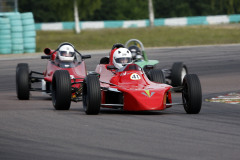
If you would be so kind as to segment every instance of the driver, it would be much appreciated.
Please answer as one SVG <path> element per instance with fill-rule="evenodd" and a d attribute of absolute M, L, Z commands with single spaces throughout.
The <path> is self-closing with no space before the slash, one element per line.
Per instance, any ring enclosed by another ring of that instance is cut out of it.
<path fill-rule="evenodd" d="M 130 51 L 131 51 L 133 60 L 137 59 L 138 58 L 140 57 L 138 56 L 142 56 L 142 52 L 141 52 L 140 48 L 135 45 L 133 45 L 128 48 Z"/>
<path fill-rule="evenodd" d="M 115 50 L 113 54 L 113 63 L 115 67 L 119 69 L 128 64 L 132 63 L 132 55 L 130 51 L 126 48 L 119 48 Z"/>
<path fill-rule="evenodd" d="M 75 57 L 75 52 L 74 48 L 70 45 L 64 45 L 60 47 L 58 53 L 58 55 L 57 55 L 60 61 L 67 62 L 73 62 Z"/>

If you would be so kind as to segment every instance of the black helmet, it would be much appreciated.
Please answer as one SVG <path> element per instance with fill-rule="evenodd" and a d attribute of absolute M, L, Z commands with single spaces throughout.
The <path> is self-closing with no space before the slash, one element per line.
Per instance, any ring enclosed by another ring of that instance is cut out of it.
<path fill-rule="evenodd" d="M 140 48 L 135 45 L 133 45 L 128 48 L 132 54 L 132 58 L 135 59 L 136 59 L 137 54 L 138 55 L 141 55 L 141 51 Z"/>
<path fill-rule="evenodd" d="M 117 43 L 113 45 L 112 50 L 118 48 L 125 48 L 125 46 L 124 45 L 120 43 Z"/>

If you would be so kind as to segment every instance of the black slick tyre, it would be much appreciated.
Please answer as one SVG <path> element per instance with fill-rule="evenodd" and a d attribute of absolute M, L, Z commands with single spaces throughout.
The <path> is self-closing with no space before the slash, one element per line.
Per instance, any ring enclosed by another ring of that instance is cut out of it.
<path fill-rule="evenodd" d="M 59 70 L 55 71 L 53 76 L 52 83 L 52 101 L 53 105 L 56 110 L 69 110 L 71 103 L 71 81 L 69 72 L 66 70 Z"/>
<path fill-rule="evenodd" d="M 182 97 L 184 105 L 184 110 L 185 108 L 186 113 L 191 114 L 197 114 L 200 112 L 202 103 L 202 93 L 200 81 L 197 75 L 195 74 L 189 74 L 185 76 L 183 80 L 183 86 Z"/>
<path fill-rule="evenodd" d="M 166 83 L 165 77 L 163 71 L 160 69 L 151 69 L 148 73 L 147 75 L 149 79 L 150 80 L 154 82 L 161 83 Z"/>
<path fill-rule="evenodd" d="M 99 114 L 100 110 L 101 102 L 101 92 L 99 78 L 95 75 L 87 75 L 85 78 L 83 85 L 83 107 L 85 111 L 86 114 L 90 115 L 94 115 Z"/>
<path fill-rule="evenodd" d="M 29 75 L 29 67 L 27 63 L 19 63 L 16 68 L 16 90 L 17 96 L 19 100 L 29 100 L 30 93 L 30 89 L 31 85 Z"/>
<path fill-rule="evenodd" d="M 180 86 L 182 86 L 183 79 L 186 74 L 188 74 L 188 71 L 186 65 L 185 65 L 181 62 L 175 62 L 175 64 L 174 62 L 172 66 L 171 77 L 171 85 L 175 87 Z"/>

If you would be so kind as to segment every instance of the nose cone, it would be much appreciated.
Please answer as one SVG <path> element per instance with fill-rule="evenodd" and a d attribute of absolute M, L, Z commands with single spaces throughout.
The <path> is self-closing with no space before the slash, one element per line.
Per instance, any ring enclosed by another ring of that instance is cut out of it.
<path fill-rule="evenodd" d="M 133 111 L 159 110 L 164 110 L 166 107 L 166 97 L 167 91 L 171 88 L 169 87 L 170 88 L 166 88 L 147 90 L 129 90 L 128 92 L 124 92 L 124 110 Z"/>

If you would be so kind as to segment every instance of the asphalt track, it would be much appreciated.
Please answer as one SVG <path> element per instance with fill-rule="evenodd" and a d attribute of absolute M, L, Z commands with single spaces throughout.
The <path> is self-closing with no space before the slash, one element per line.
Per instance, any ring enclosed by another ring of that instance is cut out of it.
<path fill-rule="evenodd" d="M 7 57 L 0 55 L 0 160 L 7 160 L 11 159 L 26 160 L 32 159 L 37 160 L 76 160 L 82 159 L 85 160 L 98 160 L 102 159 L 107 160 L 157 160 L 161 159 L 168 160 L 180 160 L 184 159 L 199 160 L 224 160 L 229 159 L 234 160 L 238 160 L 240 156 L 240 105 L 206 102 L 205 99 L 218 95 L 233 92 L 238 92 L 240 87 L 240 45 L 224 45 L 222 46 L 179 47 L 167 48 L 146 49 L 150 59 L 157 59 L 161 62 L 157 67 L 166 68 L 171 68 L 172 62 L 182 61 L 188 66 L 189 72 L 198 74 L 202 85 L 203 97 L 203 103 L 201 112 L 197 115 L 192 115 L 186 114 L 182 106 L 175 106 L 164 111 L 158 112 L 126 112 L 115 110 L 101 110 L 101 114 L 92 116 L 85 115 L 82 108 L 82 103 L 72 103 L 71 107 L 69 111 L 57 111 L 53 109 L 51 99 L 47 96 L 42 96 L 41 93 L 32 92 L 30 101 L 17 99 L 15 89 L 15 71 L 17 63 L 25 62 L 29 64 L 31 70 L 43 71 L 47 61 L 39 59 L 39 54 L 26 56 L 19 55 Z M 93 70 L 101 57 L 108 54 L 101 51 L 93 54 L 91 59 L 86 60 L 88 70 Z M 179 100 L 180 95 L 175 93 L 176 101 Z"/>

